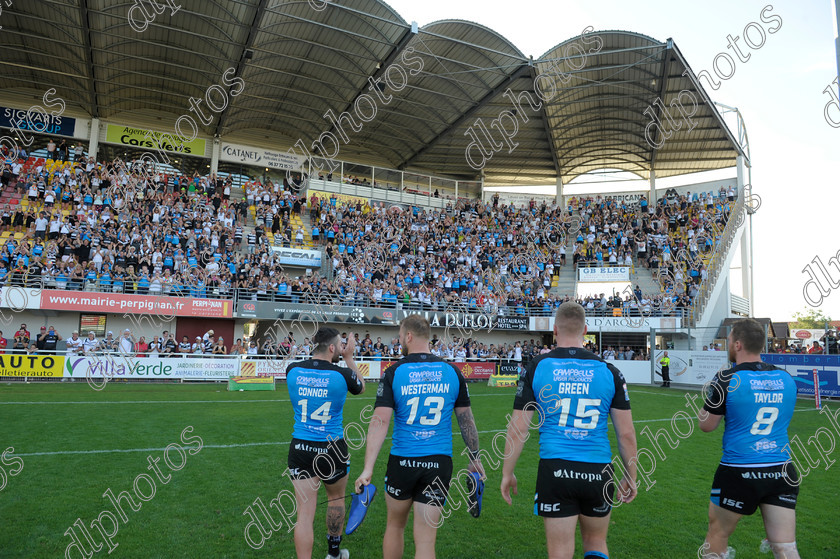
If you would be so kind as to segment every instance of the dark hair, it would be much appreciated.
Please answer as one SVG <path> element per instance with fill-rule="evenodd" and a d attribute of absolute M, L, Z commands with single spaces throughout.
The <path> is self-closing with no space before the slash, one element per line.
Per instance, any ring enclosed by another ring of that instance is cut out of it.
<path fill-rule="evenodd" d="M 337 337 L 339 337 L 339 332 L 335 328 L 329 327 L 321 327 L 316 333 L 313 338 L 314 347 L 313 350 L 317 352 L 326 350 L 329 345 L 334 342 Z"/>
<path fill-rule="evenodd" d="M 743 344 L 745 351 L 755 354 L 761 353 L 765 346 L 765 331 L 763 326 L 756 320 L 750 318 L 747 318 L 736 321 L 732 326 L 731 332 L 733 341 L 739 341 Z"/>

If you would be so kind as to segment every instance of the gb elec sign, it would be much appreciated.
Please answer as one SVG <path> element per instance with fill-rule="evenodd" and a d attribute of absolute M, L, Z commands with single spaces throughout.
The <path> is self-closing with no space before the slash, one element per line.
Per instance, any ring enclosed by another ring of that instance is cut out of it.
<path fill-rule="evenodd" d="M 275 256 L 275 261 L 282 265 L 295 266 L 309 268 L 320 268 L 321 264 L 321 251 L 297 248 L 279 247 L 271 247 Z"/>
<path fill-rule="evenodd" d="M 581 267 L 579 270 L 579 281 L 584 282 L 599 282 L 622 281 L 629 281 L 629 275 L 630 271 L 629 267 Z"/>

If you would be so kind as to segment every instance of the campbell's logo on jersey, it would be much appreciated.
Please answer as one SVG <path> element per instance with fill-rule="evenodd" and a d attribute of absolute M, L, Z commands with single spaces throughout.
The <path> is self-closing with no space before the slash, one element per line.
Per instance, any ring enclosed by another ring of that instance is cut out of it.
<path fill-rule="evenodd" d="M 752 390 L 768 390 L 766 391 L 784 390 L 784 382 L 779 379 L 761 379 L 763 380 L 755 379 L 750 379 L 750 386 Z"/>
<path fill-rule="evenodd" d="M 316 377 L 306 376 L 299 376 L 296 380 L 297 384 L 303 386 L 323 388 L 324 387 L 328 387 L 329 383 L 329 379 L 327 378 Z"/>
<path fill-rule="evenodd" d="M 409 374 L 409 382 L 438 382 L 442 381 L 443 375 L 442 371 L 431 371 L 425 370 L 423 371 L 411 371 Z"/>
<path fill-rule="evenodd" d="M 553 380 L 556 382 L 590 382 L 594 377 L 594 371 L 572 368 L 558 368 L 553 370 Z"/>

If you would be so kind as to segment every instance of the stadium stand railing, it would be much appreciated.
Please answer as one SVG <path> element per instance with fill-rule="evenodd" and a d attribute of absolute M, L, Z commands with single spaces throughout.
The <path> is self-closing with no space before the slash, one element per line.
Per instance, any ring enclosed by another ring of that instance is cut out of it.
<path fill-rule="evenodd" d="M 736 239 L 736 235 L 743 221 L 742 214 L 746 211 L 743 194 L 737 198 L 721 235 L 721 239 L 715 244 L 714 252 L 707 267 L 708 277 L 700 286 L 699 292 L 693 302 L 693 307 L 689 316 L 692 326 L 696 326 L 701 320 L 713 290 L 716 285 L 724 264 L 731 248 Z"/>

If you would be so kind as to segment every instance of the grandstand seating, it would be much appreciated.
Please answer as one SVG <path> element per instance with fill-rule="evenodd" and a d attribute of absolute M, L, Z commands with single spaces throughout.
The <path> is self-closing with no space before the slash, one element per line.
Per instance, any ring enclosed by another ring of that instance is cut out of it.
<path fill-rule="evenodd" d="M 561 245 L 566 251 L 566 266 L 628 265 L 634 270 L 649 267 L 659 281 L 656 290 L 620 300 L 585 297 L 578 299 L 592 311 L 611 316 L 615 308 L 632 313 L 649 304 L 660 314 L 687 310 L 699 290 L 716 242 L 711 224 L 722 230 L 732 203 L 722 191 L 662 200 L 650 207 L 606 197 L 569 198 L 566 208 L 541 203 L 492 205 L 473 200 L 446 200 L 444 208 L 413 206 L 409 212 L 386 207 L 385 203 L 321 199 L 311 208 L 286 185 L 244 183 L 247 206 L 220 198 L 221 181 L 205 188 L 211 177 L 164 175 L 142 178 L 136 165 L 117 161 L 98 165 L 89 174 L 84 164 L 28 157 L 17 181 L 9 181 L 0 194 L 0 206 L 4 221 L 0 235 L 3 253 L 2 281 L 82 289 L 147 293 L 150 285 L 164 293 L 296 301 L 310 292 L 327 294 L 349 305 L 396 306 L 431 309 L 455 305 L 478 311 L 500 308 L 504 314 L 546 315 L 573 293 L 574 271 L 568 268 L 561 287 Z M 274 263 L 271 246 L 322 248 L 328 256 L 328 276 L 303 277 Z M 34 219 L 42 210 L 50 223 L 44 240 L 36 239 Z M 54 207 L 45 207 L 45 192 L 56 190 Z M 258 238 L 252 255 L 246 246 L 249 233 Z M 29 187 L 37 184 L 38 196 L 30 201 Z M 108 254 L 98 254 L 111 246 L 119 249 Z M 237 231 L 242 231 L 242 242 L 237 245 Z M 102 181 L 99 189 L 94 184 L 94 176 Z"/>

